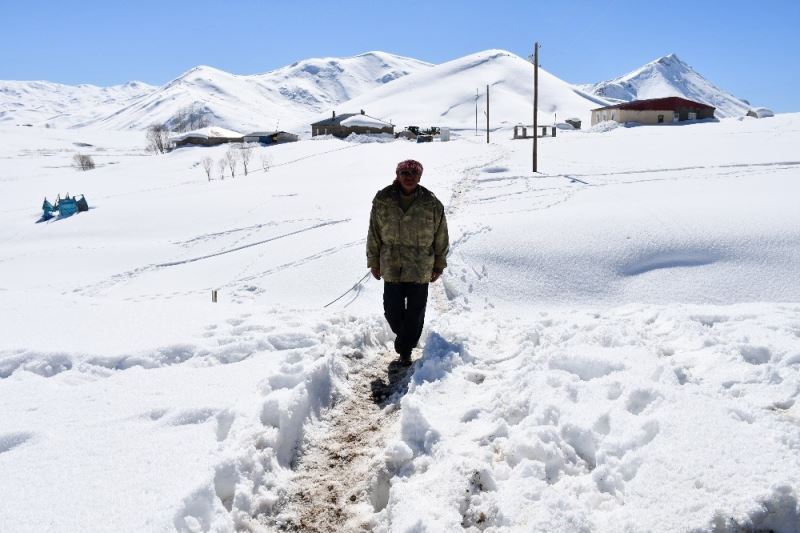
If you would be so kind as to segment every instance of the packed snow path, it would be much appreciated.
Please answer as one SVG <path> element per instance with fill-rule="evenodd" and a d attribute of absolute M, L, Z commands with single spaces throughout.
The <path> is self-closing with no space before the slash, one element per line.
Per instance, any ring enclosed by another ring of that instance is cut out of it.
<path fill-rule="evenodd" d="M 384 466 L 383 449 L 397 422 L 399 402 L 407 387 L 411 368 L 400 365 L 392 350 L 380 350 L 373 354 L 353 353 L 348 359 L 347 392 L 308 433 L 302 448 L 288 502 L 277 518 L 265 518 L 264 523 L 282 530 L 310 532 L 355 531 L 369 528 L 369 523 L 363 523 L 363 518 L 383 509 L 387 504 L 390 474 Z"/>
<path fill-rule="evenodd" d="M 401 366 L 393 350 L 388 348 L 371 354 L 356 352 L 347 358 L 347 392 L 306 435 L 300 454 L 292 487 L 279 515 L 261 517 L 263 523 L 283 530 L 316 532 L 370 530 L 371 513 L 380 512 L 388 503 L 389 480 L 392 474 L 386 467 L 383 447 L 398 429 L 399 403 L 408 386 L 408 380 L 413 369 Z M 481 170 L 507 157 L 507 151 L 493 146 L 486 159 L 464 169 L 461 178 L 452 186 L 452 195 L 446 207 L 448 215 L 456 213 L 463 203 L 464 193 L 474 185 L 475 178 Z M 440 314 L 453 309 L 441 282 L 431 287 L 430 305 Z M 468 234 L 454 239 L 451 249 L 452 254 Z"/>

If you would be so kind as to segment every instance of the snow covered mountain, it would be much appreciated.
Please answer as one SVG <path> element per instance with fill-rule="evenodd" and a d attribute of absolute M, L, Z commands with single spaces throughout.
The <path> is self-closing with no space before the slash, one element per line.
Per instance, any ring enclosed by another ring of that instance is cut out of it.
<path fill-rule="evenodd" d="M 750 106 L 747 102 L 734 96 L 715 86 L 674 54 L 670 54 L 653 61 L 629 73 L 614 79 L 594 84 L 580 85 L 580 88 L 600 97 L 612 100 L 625 101 L 672 96 L 679 96 L 711 105 L 716 107 L 716 116 L 720 118 L 745 115 Z"/>
<path fill-rule="evenodd" d="M 142 129 L 153 123 L 175 123 L 187 118 L 237 130 L 291 127 L 307 123 L 309 117 L 370 90 L 402 77 L 432 67 L 428 63 L 383 52 L 369 52 L 348 58 L 323 58 L 309 59 L 265 73 L 253 75 L 236 75 L 208 66 L 197 66 L 159 88 L 133 82 L 119 87 L 101 88 L 86 85 L 72 86 L 40 82 L 0 82 L 0 119 L 16 123 L 52 124 L 61 127 L 78 127 L 91 126 L 117 130 Z"/>
<path fill-rule="evenodd" d="M 476 93 L 478 89 L 479 126 L 484 127 L 485 85 L 491 85 L 491 127 L 531 122 L 530 107 L 533 68 L 527 61 L 507 51 L 489 50 L 437 65 L 382 52 L 370 52 L 347 58 L 308 59 L 270 72 L 254 75 L 236 75 L 208 66 L 197 66 L 159 88 L 136 83 L 106 90 L 89 86 L 73 87 L 49 83 L 35 93 L 29 89 L 40 82 L 6 82 L 6 86 L 23 88 L 7 96 L 5 119 L 16 123 L 27 122 L 39 125 L 49 122 L 59 127 L 96 127 L 115 130 L 142 129 L 153 123 L 166 123 L 178 130 L 188 122 L 194 126 L 213 125 L 240 131 L 252 129 L 304 129 L 316 117 L 327 115 L 331 109 L 344 112 L 366 109 L 370 115 L 392 120 L 399 125 L 415 123 L 445 125 L 456 128 L 474 128 Z M 540 69 L 540 123 L 551 123 L 556 117 L 579 116 L 589 120 L 589 109 L 608 103 L 584 92 Z"/>
<path fill-rule="evenodd" d="M 141 129 L 154 122 L 164 123 L 172 121 L 180 111 L 193 107 L 196 113 L 202 114 L 210 124 L 242 131 L 250 129 L 291 128 L 307 123 L 311 116 L 372 89 L 418 71 L 432 67 L 429 63 L 382 52 L 369 52 L 348 58 L 327 58 L 309 59 L 263 74 L 245 76 L 232 74 L 207 66 L 198 66 L 135 102 L 104 118 L 83 124 L 115 129 Z"/>
<path fill-rule="evenodd" d="M 488 50 L 436 65 L 383 52 L 374 51 L 347 58 L 313 58 L 258 75 L 237 75 L 207 66 L 195 67 L 159 88 L 137 82 L 105 88 L 88 85 L 71 86 L 45 82 L 0 81 L 0 122 L 69 127 L 96 127 L 115 130 L 142 129 L 153 123 L 168 123 L 173 129 L 184 130 L 207 125 L 220 126 L 238 131 L 273 129 L 301 130 L 330 111 L 349 112 L 365 109 L 370 115 L 391 121 L 400 126 L 414 123 L 467 129 L 475 126 L 477 88 L 478 127 L 484 127 L 485 87 L 490 86 L 490 119 L 492 127 L 531 122 L 531 93 L 533 69 L 528 61 L 505 50 Z M 578 116 L 588 122 L 591 109 L 614 101 L 677 95 L 715 105 L 718 117 L 744 115 L 750 105 L 715 87 L 672 53 L 617 79 L 587 86 L 573 86 L 540 68 L 539 90 L 540 123 L 547 124 L 560 117 Z"/>
<path fill-rule="evenodd" d="M 156 87 L 137 81 L 132 81 L 122 85 L 103 87 L 85 84 L 74 86 L 42 81 L 0 81 L 0 123 L 9 124 L 23 124 L 48 125 L 61 128 L 91 121 L 107 115 L 154 91 Z"/>
<path fill-rule="evenodd" d="M 369 92 L 348 102 L 348 110 L 367 109 L 370 114 L 392 121 L 396 124 L 441 125 L 467 129 L 475 127 L 476 93 L 477 88 L 478 128 L 485 128 L 486 85 L 490 85 L 490 124 L 492 128 L 520 123 L 531 123 L 533 69 L 530 63 L 517 55 L 503 50 L 487 50 L 438 65 Z M 588 121 L 591 109 L 608 103 L 580 90 L 540 68 L 539 81 L 539 122 L 550 125 L 557 116 L 562 120 L 570 116 L 578 116 Z"/>

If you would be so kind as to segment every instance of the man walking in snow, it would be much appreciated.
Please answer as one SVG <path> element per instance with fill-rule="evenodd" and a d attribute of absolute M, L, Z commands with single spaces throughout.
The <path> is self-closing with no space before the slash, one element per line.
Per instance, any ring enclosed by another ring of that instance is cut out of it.
<path fill-rule="evenodd" d="M 422 164 L 413 160 L 406 160 L 397 164 L 395 180 L 392 184 L 378 192 L 373 200 L 367 242 L 367 262 L 374 278 L 384 280 L 383 300 L 385 316 L 392 330 L 396 334 L 395 349 L 403 365 L 411 365 L 411 351 L 417 345 L 423 328 L 428 292 L 428 284 L 437 280 L 445 268 L 449 244 L 446 220 L 443 205 L 428 189 L 419 185 L 423 170 Z"/>

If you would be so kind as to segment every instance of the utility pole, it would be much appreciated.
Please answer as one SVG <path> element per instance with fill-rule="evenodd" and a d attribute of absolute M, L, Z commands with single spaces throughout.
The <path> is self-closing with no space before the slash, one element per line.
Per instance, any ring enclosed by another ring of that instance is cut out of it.
<path fill-rule="evenodd" d="M 489 114 L 489 85 L 487 85 L 486 88 L 486 129 L 487 145 L 490 141 L 489 124 L 490 119 Z"/>
<path fill-rule="evenodd" d="M 533 57 L 534 67 L 534 81 L 533 104 L 533 138 L 532 161 L 532 169 L 534 173 L 537 173 L 538 154 L 537 151 L 538 127 L 538 122 L 537 118 L 538 112 L 538 50 L 540 46 L 537 41 L 534 46 L 534 53 Z"/>

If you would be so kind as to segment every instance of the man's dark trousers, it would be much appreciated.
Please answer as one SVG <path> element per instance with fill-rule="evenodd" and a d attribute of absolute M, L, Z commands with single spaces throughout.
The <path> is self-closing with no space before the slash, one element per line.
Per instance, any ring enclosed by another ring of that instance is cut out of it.
<path fill-rule="evenodd" d="M 423 284 L 403 282 L 385 282 L 383 297 L 385 316 L 392 330 L 397 336 L 395 343 L 396 350 L 400 355 L 405 357 L 410 356 L 412 349 L 417 345 L 423 328 L 428 292 L 428 283 Z"/>

